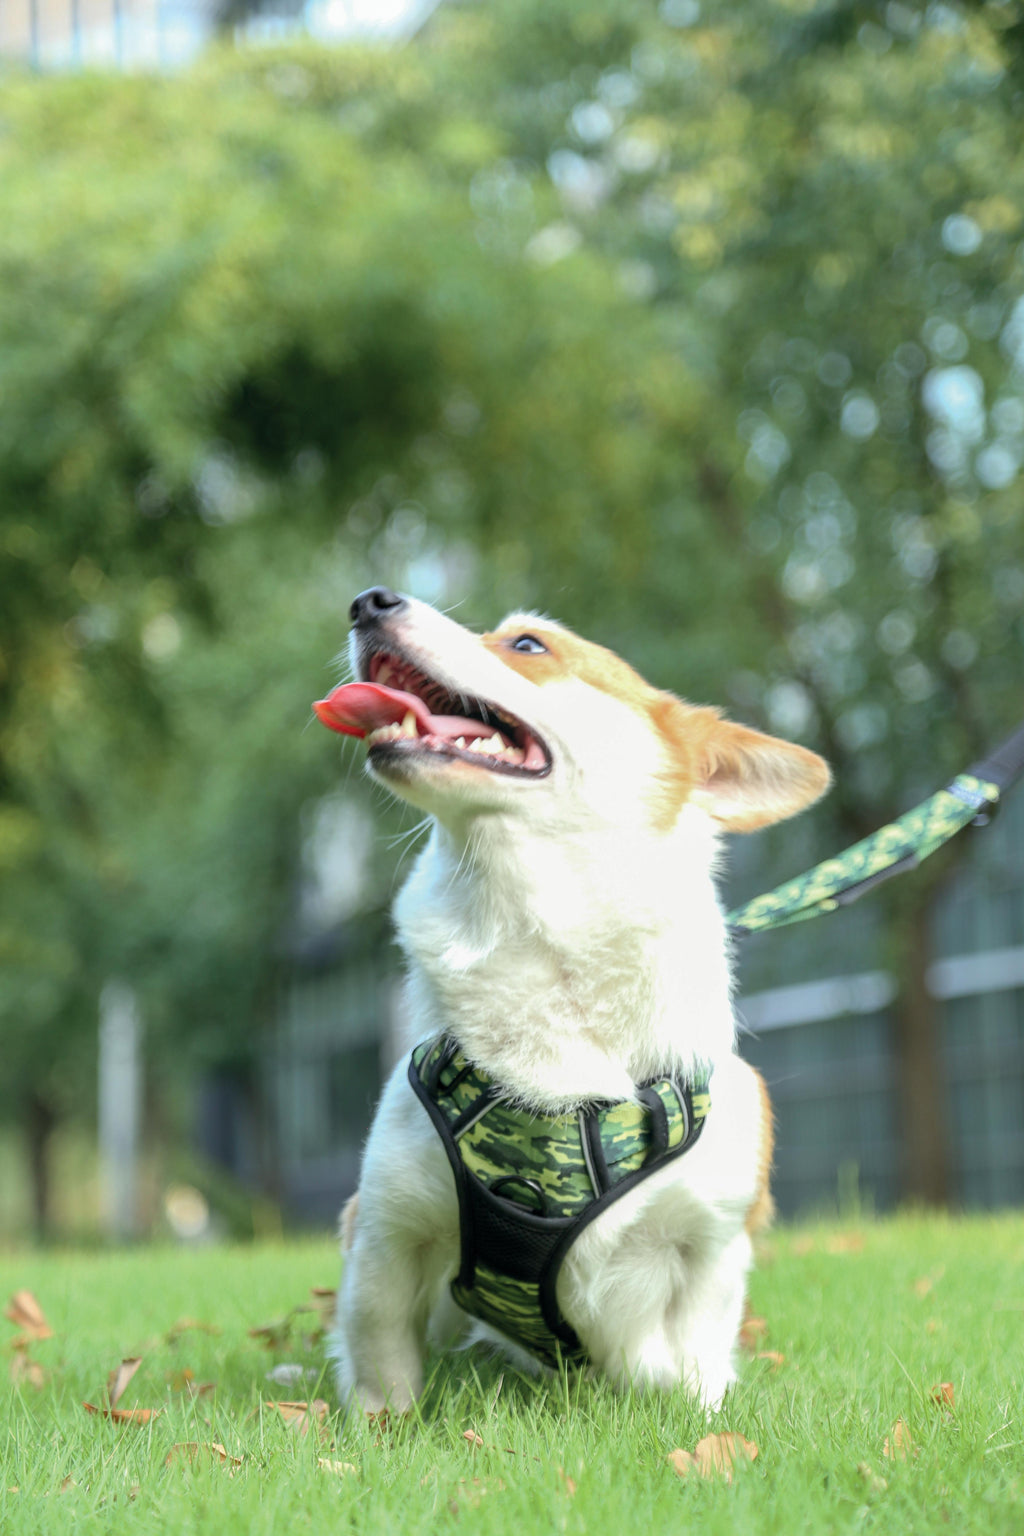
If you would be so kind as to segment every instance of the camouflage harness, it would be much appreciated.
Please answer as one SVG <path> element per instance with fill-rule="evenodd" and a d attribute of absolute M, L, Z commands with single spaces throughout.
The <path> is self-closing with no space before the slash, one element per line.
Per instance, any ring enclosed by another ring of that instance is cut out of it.
<path fill-rule="evenodd" d="M 617 1199 L 692 1147 L 702 1132 L 710 1104 L 707 1081 L 688 1087 L 667 1076 L 637 1089 L 636 1099 L 588 1104 L 573 1115 L 542 1115 L 504 1101 L 490 1076 L 466 1060 L 457 1042 L 443 1035 L 416 1047 L 410 1060 L 409 1079 L 439 1133 L 455 1177 L 460 1216 L 461 1264 L 450 1289 L 461 1308 L 492 1326 L 548 1364 L 583 1362 L 587 1353 L 557 1307 L 556 1286 L 562 1262 L 579 1233 Z"/>

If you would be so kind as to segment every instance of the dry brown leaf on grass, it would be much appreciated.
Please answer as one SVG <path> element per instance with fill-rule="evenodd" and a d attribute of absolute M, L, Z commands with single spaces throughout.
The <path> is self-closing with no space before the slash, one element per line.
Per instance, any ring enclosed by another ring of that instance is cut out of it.
<path fill-rule="evenodd" d="M 945 1265 L 939 1264 L 931 1273 L 919 1276 L 914 1280 L 912 1289 L 917 1296 L 923 1298 L 931 1293 L 943 1278 L 945 1273 Z"/>
<path fill-rule="evenodd" d="M 462 1437 L 474 1451 L 480 1448 L 485 1448 L 484 1438 L 473 1428 L 462 1431 Z M 501 1450 L 503 1454 L 514 1457 L 518 1454 L 513 1447 L 498 1447 L 493 1445 L 486 1448 L 493 1451 Z M 539 1462 L 540 1456 L 533 1456 L 533 1460 Z"/>
<path fill-rule="evenodd" d="M 901 1417 L 895 1421 L 889 1434 L 885 1439 L 883 1446 L 883 1454 L 887 1459 L 905 1461 L 912 1457 L 916 1457 L 918 1453 L 906 1421 Z"/>
<path fill-rule="evenodd" d="M 755 1353 L 762 1342 L 767 1338 L 768 1328 L 766 1320 L 762 1317 L 753 1315 L 748 1312 L 744 1317 L 740 1327 L 738 1338 L 740 1347 L 750 1353 Z"/>
<path fill-rule="evenodd" d="M 219 1335 L 222 1329 L 208 1322 L 188 1317 L 177 1320 L 166 1333 L 166 1341 L 171 1344 L 176 1343 L 181 1336 L 187 1332 L 201 1332 L 210 1335 Z"/>
<path fill-rule="evenodd" d="M 409 1420 L 413 1411 L 393 1412 L 386 1407 L 380 1410 L 364 1412 L 364 1420 L 367 1431 L 373 1435 L 373 1443 L 376 1448 L 381 1448 L 391 1444 L 400 1424 Z"/>
<path fill-rule="evenodd" d="M 949 1382 L 942 1382 L 932 1388 L 930 1395 L 932 1401 L 936 1406 L 944 1408 L 955 1408 L 955 1392 L 954 1385 Z"/>
<path fill-rule="evenodd" d="M 293 1334 L 301 1319 L 313 1317 L 319 1309 L 312 1303 L 300 1303 L 290 1308 L 286 1314 L 263 1325 L 255 1326 L 248 1330 L 249 1336 L 261 1340 L 267 1348 L 279 1348 L 291 1342 Z"/>
<path fill-rule="evenodd" d="M 504 1491 L 505 1485 L 501 1478 L 483 1478 L 476 1477 L 469 1479 L 459 1479 L 457 1488 L 460 1495 L 470 1507 L 477 1508 L 488 1493 L 492 1491 Z M 449 1500 L 449 1509 L 451 1513 L 458 1514 L 459 1508 L 458 1500 Z"/>
<path fill-rule="evenodd" d="M 563 1467 L 559 1466 L 556 1470 L 561 1483 L 565 1491 L 569 1497 L 574 1497 L 577 1490 L 577 1485 L 574 1479 L 565 1472 Z"/>
<path fill-rule="evenodd" d="M 138 1408 L 124 1409 L 98 1406 L 85 1402 L 82 1407 L 91 1414 L 109 1419 L 118 1423 L 130 1423 L 144 1425 L 161 1416 L 164 1410 L 160 1408 Z"/>
<path fill-rule="evenodd" d="M 758 1351 L 754 1358 L 767 1362 L 773 1374 L 777 1372 L 785 1362 L 786 1357 L 782 1352 L 770 1351 Z"/>
<path fill-rule="evenodd" d="M 409 1417 L 409 1411 L 402 1413 L 393 1413 L 389 1406 L 378 1410 L 365 1410 L 364 1417 L 368 1427 L 383 1430 L 392 1428 L 395 1423 Z"/>
<path fill-rule="evenodd" d="M 11 1381 L 16 1385 L 27 1385 L 40 1390 L 46 1383 L 47 1375 L 42 1365 L 28 1357 L 27 1346 L 19 1346 L 15 1350 L 10 1362 L 9 1371 Z"/>
<path fill-rule="evenodd" d="M 192 1466 L 208 1457 L 213 1464 L 229 1465 L 232 1469 L 243 1465 L 243 1459 L 229 1454 L 220 1442 L 192 1442 L 175 1443 L 165 1458 L 165 1467 L 180 1463 Z"/>
<path fill-rule="evenodd" d="M 873 1492 L 884 1492 L 888 1487 L 888 1481 L 875 1472 L 867 1462 L 861 1461 L 857 1466 L 857 1471 L 869 1489 Z"/>
<path fill-rule="evenodd" d="M 125 1357 L 109 1374 L 107 1382 L 107 1406 L 98 1406 L 85 1402 L 82 1406 L 90 1413 L 120 1423 L 147 1424 L 163 1413 L 164 1409 L 136 1407 L 125 1410 L 118 1405 L 125 1389 L 138 1370 L 142 1356 Z"/>
<path fill-rule="evenodd" d="M 309 1401 L 265 1400 L 264 1407 L 276 1410 L 290 1429 L 303 1436 L 307 1434 L 312 1423 L 316 1424 L 318 1429 L 324 1424 L 329 1412 L 329 1404 L 320 1398 Z"/>
<path fill-rule="evenodd" d="M 268 1349 L 280 1348 L 290 1342 L 291 1333 L 293 1322 L 292 1313 L 287 1316 L 264 1325 L 253 1327 L 248 1330 L 249 1337 L 259 1340 Z"/>
<path fill-rule="evenodd" d="M 335 1317 L 337 1292 L 335 1288 L 325 1287 L 310 1287 L 313 1308 L 319 1319 L 321 1329 L 325 1330 L 333 1324 Z"/>
<path fill-rule="evenodd" d="M 3 1314 L 21 1330 L 21 1338 L 26 1342 L 44 1340 L 52 1337 L 53 1333 L 37 1300 L 31 1291 L 24 1289 L 13 1293 Z M 19 1343 L 15 1340 L 15 1347 L 20 1347 Z"/>
<path fill-rule="evenodd" d="M 854 1231 L 837 1233 L 830 1236 L 826 1241 L 826 1251 L 832 1255 L 843 1255 L 862 1252 L 866 1243 L 863 1233 Z"/>
<path fill-rule="evenodd" d="M 116 1409 L 125 1389 L 138 1370 L 141 1364 L 142 1356 L 124 1358 L 108 1375 L 107 1386 L 108 1403 L 111 1409 Z"/>
<path fill-rule="evenodd" d="M 166 1455 L 164 1465 L 169 1466 L 181 1463 L 192 1465 L 198 1459 L 201 1449 L 200 1442 L 180 1442 L 174 1444 Z"/>
<path fill-rule="evenodd" d="M 215 1393 L 217 1384 L 213 1381 L 200 1383 L 195 1380 L 194 1372 L 189 1368 L 165 1372 L 165 1378 L 172 1391 L 188 1395 L 191 1399 L 196 1399 L 210 1396 Z"/>
<path fill-rule="evenodd" d="M 359 1468 L 354 1464 L 338 1460 L 333 1460 L 325 1458 L 317 1458 L 317 1464 L 319 1469 L 327 1473 L 341 1477 L 359 1475 Z"/>
<path fill-rule="evenodd" d="M 315 1318 L 312 1331 L 301 1336 L 303 1343 L 310 1347 L 318 1341 L 333 1322 L 336 1302 L 336 1290 L 325 1287 L 310 1287 L 311 1302 L 299 1304 L 291 1308 L 287 1314 L 266 1324 L 248 1329 L 249 1336 L 258 1339 L 269 1349 L 278 1349 L 290 1344 L 299 1320 L 303 1318 Z"/>
<path fill-rule="evenodd" d="M 304 1337 L 304 1342 L 314 1343 L 333 1322 L 336 1303 L 336 1290 L 324 1287 L 310 1287 L 311 1302 L 299 1304 L 293 1307 L 282 1317 L 248 1330 L 249 1336 L 261 1340 L 267 1348 L 276 1349 L 291 1343 L 293 1334 L 301 1318 L 316 1318 L 312 1333 Z"/>
<path fill-rule="evenodd" d="M 733 1468 L 738 1460 L 753 1461 L 759 1453 L 757 1445 L 738 1434 L 730 1432 L 707 1435 L 698 1442 L 693 1453 L 676 1447 L 666 1458 L 676 1474 L 684 1478 L 695 1475 L 705 1479 L 720 1476 L 727 1482 L 732 1482 Z"/>

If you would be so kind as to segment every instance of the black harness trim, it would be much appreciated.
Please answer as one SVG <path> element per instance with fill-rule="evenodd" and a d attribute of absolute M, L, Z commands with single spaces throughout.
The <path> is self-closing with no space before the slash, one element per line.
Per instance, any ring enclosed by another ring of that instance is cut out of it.
<path fill-rule="evenodd" d="M 707 1086 L 685 1087 L 667 1077 L 636 1089 L 643 1113 L 631 1101 L 585 1105 L 575 1117 L 537 1115 L 502 1102 L 498 1086 L 463 1057 L 457 1042 L 442 1037 L 415 1048 L 409 1063 L 408 1078 L 441 1138 L 455 1181 L 460 1223 L 460 1263 L 452 1289 L 457 1302 L 548 1363 L 586 1358 L 582 1343 L 559 1311 L 555 1292 L 562 1263 L 578 1235 L 610 1205 L 693 1146 L 703 1130 L 708 1104 Z M 486 1144 L 482 1150 L 491 1171 L 486 1180 L 466 1164 L 464 1138 L 474 1128 Z M 618 1173 L 609 1163 L 609 1147 L 627 1147 L 628 1170 Z M 574 1160 L 566 1168 L 566 1129 L 578 1124 L 579 1136 Z M 544 1126 L 552 1127 L 547 1139 L 560 1153 L 547 1160 Z M 573 1214 L 558 1214 L 557 1205 L 572 1204 Z"/>

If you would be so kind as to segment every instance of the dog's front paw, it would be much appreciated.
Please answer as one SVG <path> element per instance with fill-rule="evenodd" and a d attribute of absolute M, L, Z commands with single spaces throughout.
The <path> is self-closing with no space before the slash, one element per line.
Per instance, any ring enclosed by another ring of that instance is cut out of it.
<path fill-rule="evenodd" d="M 411 1380 L 396 1377 L 389 1381 L 375 1374 L 368 1381 L 353 1359 L 344 1330 L 338 1329 L 328 1337 L 327 1353 L 334 1361 L 339 1403 L 342 1411 L 361 1415 L 379 1424 L 406 1413 L 412 1408 L 416 1394 Z"/>

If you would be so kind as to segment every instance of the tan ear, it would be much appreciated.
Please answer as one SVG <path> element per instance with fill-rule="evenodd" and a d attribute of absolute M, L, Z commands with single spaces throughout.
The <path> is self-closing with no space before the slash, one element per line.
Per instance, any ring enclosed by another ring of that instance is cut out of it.
<path fill-rule="evenodd" d="M 831 773 L 823 758 L 805 748 L 719 718 L 704 738 L 691 800 L 705 809 L 730 832 L 750 832 L 792 816 L 818 799 L 830 785 Z"/>

